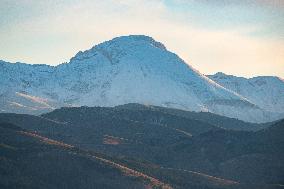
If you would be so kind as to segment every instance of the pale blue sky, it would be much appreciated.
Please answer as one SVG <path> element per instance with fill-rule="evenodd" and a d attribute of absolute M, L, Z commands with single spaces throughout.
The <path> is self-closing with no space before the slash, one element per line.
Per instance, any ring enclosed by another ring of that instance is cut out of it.
<path fill-rule="evenodd" d="M 57 65 L 63 62 L 68 62 L 70 58 L 80 50 L 88 49 L 96 44 L 120 35 L 139 34 L 149 35 L 166 45 L 168 49 L 178 54 L 188 63 L 205 74 L 209 74 L 221 71 L 231 74 L 249 77 L 257 75 L 275 75 L 284 78 L 284 0 L 278 0 L 144 0 L 47 0 L 0 0 L 0 59 L 13 62 L 19 61 L 29 63 Z"/>
<path fill-rule="evenodd" d="M 263 36 L 279 38 L 280 36 L 284 37 L 284 1 L 279 0 L 277 1 L 269 0 L 265 1 L 261 0 L 198 0 L 192 1 L 188 0 L 182 1 L 164 0 L 165 4 L 174 12 L 180 12 L 186 15 L 189 11 L 189 15 L 188 19 L 189 21 L 193 20 L 194 24 L 195 24 L 201 27 L 206 27 L 209 29 L 223 29 L 239 27 L 246 27 L 254 25 L 260 28 L 251 35 L 257 33 L 257 36 Z"/>

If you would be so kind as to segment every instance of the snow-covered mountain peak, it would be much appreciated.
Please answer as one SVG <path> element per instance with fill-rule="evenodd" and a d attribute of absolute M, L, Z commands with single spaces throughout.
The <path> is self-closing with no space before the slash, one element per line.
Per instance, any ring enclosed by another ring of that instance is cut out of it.
<path fill-rule="evenodd" d="M 99 44 L 88 50 L 82 52 L 78 52 L 69 62 L 54 67 L 23 64 L 17 64 L 3 63 L 3 69 L 0 69 L 0 74 L 5 76 L 0 82 L 1 86 L 0 91 L 0 107 L 2 107 L 2 111 L 18 112 L 41 113 L 58 107 L 67 106 L 113 106 L 131 103 L 137 103 L 176 108 L 194 111 L 208 111 L 253 122 L 261 122 L 274 120 L 279 117 L 271 115 L 254 103 L 251 99 L 245 98 L 237 92 L 233 92 L 222 85 L 215 82 L 197 71 L 175 54 L 167 50 L 163 44 L 150 37 L 141 35 L 129 35 L 115 38 L 111 40 Z M 224 78 L 226 74 L 218 74 Z"/>
<path fill-rule="evenodd" d="M 228 76 L 228 75 L 222 72 L 216 72 L 218 73 L 214 74 L 214 76 L 219 77 Z"/>
<path fill-rule="evenodd" d="M 207 75 L 211 78 L 222 79 L 230 79 L 228 78 L 232 79 L 234 78 L 238 79 L 242 79 L 255 81 L 259 81 L 276 82 L 283 82 L 283 79 L 277 76 L 258 76 L 249 78 L 237 76 L 226 74 L 222 72 L 218 72 L 213 75 Z"/>
<path fill-rule="evenodd" d="M 229 75 L 221 72 L 217 72 L 216 74 L 212 75 L 208 75 L 209 78 L 222 85 L 223 85 L 226 83 L 232 83 L 232 82 L 236 84 L 237 83 L 244 82 L 249 82 L 250 85 L 257 87 L 261 87 L 266 85 L 281 86 L 279 87 L 283 86 L 284 82 L 284 81 L 282 78 L 275 76 L 258 76 L 250 78 L 240 77 L 238 77 L 233 75 Z M 228 87 L 227 85 L 226 87 Z"/>
<path fill-rule="evenodd" d="M 232 75 L 226 74 L 222 72 L 218 72 L 213 75 L 209 75 L 210 77 L 211 78 L 225 80 L 229 78 L 231 79 L 234 78 L 243 79 L 247 79 L 243 77 L 239 77 Z"/>
<path fill-rule="evenodd" d="M 259 76 L 251 78 L 238 77 L 224 74 L 220 73 L 215 74 L 207 76 L 224 87 L 241 95 L 253 103 L 264 109 L 268 110 L 272 112 L 284 112 L 284 82 L 281 78 L 273 76 Z"/>
<path fill-rule="evenodd" d="M 165 46 L 161 43 L 155 40 L 151 37 L 143 35 L 132 35 L 128 36 L 125 36 L 117 37 L 111 40 L 96 45 L 90 49 L 82 52 L 82 51 L 78 52 L 70 61 L 70 63 L 77 62 L 83 62 L 80 60 L 84 60 L 89 59 L 95 56 L 102 55 L 108 59 L 112 64 L 115 64 L 119 62 L 121 58 L 122 58 L 126 55 L 130 56 L 134 56 L 139 57 L 138 53 L 143 55 L 143 56 L 147 55 L 147 49 L 149 53 L 149 49 L 154 48 L 160 51 L 165 51 L 167 50 Z"/>
<path fill-rule="evenodd" d="M 248 101 L 240 96 L 229 91 L 223 87 L 209 79 L 190 66 L 188 64 L 175 54 L 167 50 L 165 46 L 161 43 L 156 41 L 151 37 L 140 35 L 129 35 L 115 38 L 109 41 L 104 42 L 95 46 L 89 50 L 83 52 L 79 52 L 70 62 L 72 64 L 76 62 L 75 71 L 80 71 L 82 74 L 87 68 L 87 72 L 98 70 L 104 70 L 102 75 L 106 75 L 113 80 L 117 80 L 120 82 L 127 82 L 127 85 L 119 87 L 122 88 L 132 86 L 129 92 L 136 88 L 138 82 L 146 87 L 148 91 L 146 93 L 150 93 L 149 91 L 156 91 L 156 93 L 160 93 L 167 88 L 168 89 L 172 88 L 163 84 L 163 88 L 157 88 L 163 83 L 168 83 L 169 86 L 172 82 L 174 82 L 173 86 L 178 85 L 188 91 L 186 95 L 194 99 L 196 95 L 200 96 L 194 100 L 197 103 L 208 102 L 217 99 L 235 99 L 243 101 L 249 104 Z M 133 78 L 129 81 L 127 80 Z"/>
<path fill-rule="evenodd" d="M 141 53 L 141 51 L 139 50 L 147 49 L 150 47 L 159 49 L 160 50 L 167 50 L 165 46 L 161 43 L 157 41 L 156 41 L 151 37 L 143 35 L 130 35 L 128 36 L 124 36 L 113 38 L 112 40 L 106 41 L 97 45 L 96 45 L 90 49 L 85 51 L 79 51 L 70 61 L 70 63 L 76 62 L 80 62 L 80 60 L 82 60 L 90 58 L 101 54 L 107 58 L 113 63 L 125 55 L 135 55 L 135 52 Z"/>
<path fill-rule="evenodd" d="M 275 76 L 257 76 L 259 77 L 254 77 L 250 79 L 251 81 L 252 82 L 258 85 L 259 86 L 272 84 L 275 85 L 283 85 L 284 83 L 283 79 L 280 78 Z"/>
<path fill-rule="evenodd" d="M 130 35 L 128 36 L 122 36 L 114 38 L 111 40 L 107 41 L 95 46 L 94 48 L 99 47 L 99 48 L 102 47 L 108 48 L 116 46 L 116 47 L 119 46 L 123 48 L 125 48 L 142 45 L 151 45 L 157 48 L 159 48 L 165 50 L 166 50 L 166 47 L 161 43 L 152 38 L 152 37 L 144 35 Z"/>

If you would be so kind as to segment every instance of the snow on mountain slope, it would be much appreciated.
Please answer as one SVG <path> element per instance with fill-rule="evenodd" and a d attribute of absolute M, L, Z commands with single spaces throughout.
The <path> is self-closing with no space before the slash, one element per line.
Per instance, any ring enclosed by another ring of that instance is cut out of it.
<path fill-rule="evenodd" d="M 136 35 L 115 38 L 111 40 L 95 46 L 89 50 L 77 53 L 70 61 L 70 62 L 53 67 L 44 65 L 12 64 L 4 62 L 0 62 L 0 74 L 6 78 L 1 80 L 0 99 L 0 105 L 2 105 L 2 111 L 15 112 L 24 112 L 27 108 L 27 112 L 36 114 L 51 110 L 63 106 L 114 106 L 129 103 L 138 103 L 177 108 L 195 111 L 208 111 L 253 122 L 263 122 L 277 119 L 278 115 L 263 110 L 247 99 L 219 85 L 189 66 L 175 54 L 168 51 L 164 45 L 147 36 Z"/>
<path fill-rule="evenodd" d="M 261 76 L 248 79 L 246 78 L 229 75 L 220 72 L 213 75 L 208 76 L 208 77 L 224 87 L 241 95 L 247 99 L 261 108 L 268 111 L 275 112 L 279 112 L 284 113 L 284 80 L 278 77 L 266 76 Z"/>
<path fill-rule="evenodd" d="M 37 95 L 41 88 L 44 88 L 44 82 L 50 78 L 50 74 L 54 69 L 53 67 L 45 65 L 31 65 L 20 63 L 16 63 L 12 64 L 4 61 L 0 61 L 0 77 L 1 75 L 0 84 L 0 112 L 7 112 L 24 113 L 37 114 L 53 110 L 58 103 L 50 99 L 46 99 L 40 96 L 46 96 L 41 93 L 38 97 Z"/>

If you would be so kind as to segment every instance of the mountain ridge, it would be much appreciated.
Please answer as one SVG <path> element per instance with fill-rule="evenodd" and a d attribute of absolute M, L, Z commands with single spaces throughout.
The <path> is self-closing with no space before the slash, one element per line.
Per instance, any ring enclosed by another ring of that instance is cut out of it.
<path fill-rule="evenodd" d="M 282 188 L 283 182 L 283 144 L 284 120 L 278 121 L 264 129 L 260 128 L 256 131 L 249 131 L 215 128 L 207 121 L 202 123 L 191 118 L 184 119 L 184 115 L 173 116 L 174 113 L 161 113 L 161 109 L 148 110 L 147 107 L 128 105 L 127 107 L 105 108 L 92 108 L 86 107 L 62 108 L 41 116 L 12 114 L 0 114 L 0 123 L 12 123 L 12 126 L 0 126 L 1 131 L 0 144 L 0 151 L 4 152 L 4 156 L 24 166 L 28 162 L 33 165 L 31 159 L 21 160 L 25 155 L 34 154 L 36 162 L 55 153 L 44 150 L 44 156 L 39 150 L 42 148 L 30 148 L 21 141 L 20 133 L 16 132 L 17 136 L 8 137 L 9 128 L 24 129 L 26 134 L 31 137 L 35 137 L 50 145 L 75 146 L 77 150 L 75 155 L 87 155 L 93 152 L 101 157 L 145 174 L 169 184 L 175 188 L 192 188 L 238 188 Z M 19 169 L 8 169 L 4 167 L 11 175 L 17 175 Z M 8 149 L 11 153 L 16 147 L 15 156 L 9 157 Z M 77 168 L 78 163 L 66 167 Z M 82 173 L 89 172 L 89 166 L 86 167 Z M 185 131 L 192 134 L 191 136 L 179 131 Z M 46 165 L 46 161 L 43 162 L 36 166 Z M 63 169 L 67 175 L 70 169 Z M 56 185 L 59 184 L 53 180 L 50 182 Z M 30 153 L 19 154 L 28 150 Z M 1 166 L 10 164 L 6 161 Z M 100 172 L 105 169 L 95 169 Z M 76 184 L 80 181 L 75 178 Z M 62 160 L 61 166 L 65 165 Z M 18 141 L 16 146 L 14 141 Z"/>
<path fill-rule="evenodd" d="M 177 108 L 192 111 L 207 111 L 252 122 L 261 122 L 272 121 L 278 119 L 280 115 L 265 110 L 260 108 L 250 100 L 235 92 L 228 89 L 205 76 L 187 64 L 177 55 L 167 50 L 163 44 L 150 37 L 141 35 L 129 35 L 115 38 L 111 40 L 96 45 L 90 49 L 83 52 L 79 52 L 71 59 L 69 63 L 64 63 L 54 67 L 46 66 L 36 66 L 25 64 L 19 64 L 15 65 L 3 62 L 0 64 L 2 73 L 7 78 L 0 82 L 2 87 L 0 89 L 0 103 L 2 106 L 2 112 L 9 112 L 38 114 L 50 111 L 56 108 L 67 106 L 113 106 L 131 103 L 138 103 Z"/>
<path fill-rule="evenodd" d="M 275 111 L 279 112 L 284 113 L 284 81 L 282 78 L 275 76 L 260 76 L 249 78 L 239 77 L 219 72 L 213 75 L 208 75 L 208 77 L 223 86 L 230 90 L 235 92 L 241 95 L 253 103 L 258 105 L 261 108 L 266 109 L 270 111 Z"/>

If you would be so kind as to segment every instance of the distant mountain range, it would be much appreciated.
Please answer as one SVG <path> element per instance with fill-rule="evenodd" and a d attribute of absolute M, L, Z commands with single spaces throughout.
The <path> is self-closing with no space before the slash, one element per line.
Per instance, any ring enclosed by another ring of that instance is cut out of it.
<path fill-rule="evenodd" d="M 112 107 L 83 107 L 61 108 L 41 116 L 9 113 L 0 113 L 0 187 L 4 189 L 17 188 L 82 188 L 86 189 L 97 188 L 141 188 L 186 189 L 190 188 L 203 189 L 279 189 L 283 188 L 284 164 L 284 120 L 268 124 L 247 123 L 239 120 L 224 117 L 209 113 L 198 113 L 160 107 L 135 104 L 128 104 L 122 106 Z"/>
<path fill-rule="evenodd" d="M 284 117 L 284 82 L 278 77 L 260 77 L 251 79 L 239 78 L 219 73 L 215 75 L 207 77 L 191 67 L 175 54 L 168 51 L 164 45 L 147 36 L 136 35 L 115 38 L 95 46 L 89 50 L 77 53 L 69 62 L 54 67 L 45 65 L 32 65 L 20 63 L 11 64 L 0 60 L 0 72 L 1 76 L 0 87 L 0 112 L 26 113 L 38 115 L 61 107 L 84 106 L 113 106 L 131 103 L 136 103 L 181 109 L 184 110 L 210 112 L 251 122 L 264 122 L 273 121 Z"/>
<path fill-rule="evenodd" d="M 244 97 L 254 104 L 263 109 L 273 112 L 279 112 L 283 113 L 284 107 L 284 80 L 278 77 L 268 76 L 260 76 L 248 79 L 246 78 L 229 75 L 220 72 L 213 75 L 208 75 L 208 77 L 217 83 L 230 90 Z"/>

